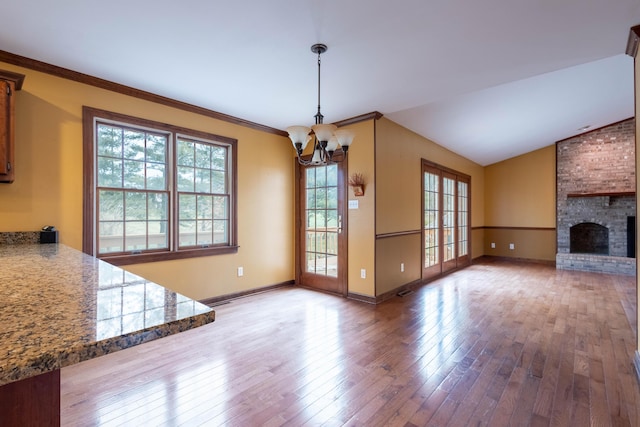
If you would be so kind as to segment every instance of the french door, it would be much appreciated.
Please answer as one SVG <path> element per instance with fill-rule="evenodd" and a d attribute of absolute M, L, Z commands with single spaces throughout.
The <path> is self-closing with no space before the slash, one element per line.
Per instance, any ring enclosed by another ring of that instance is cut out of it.
<path fill-rule="evenodd" d="M 343 161 L 332 165 L 302 166 L 298 168 L 299 173 L 298 188 L 299 194 L 298 211 L 298 281 L 301 285 L 325 291 L 346 295 L 347 290 L 346 257 L 346 219 L 344 214 L 345 204 L 346 174 L 343 169 Z"/>
<path fill-rule="evenodd" d="M 422 184 L 423 192 L 423 223 L 422 227 L 423 257 L 423 280 L 437 276 L 470 263 L 470 177 L 423 160 L 422 170 L 423 180 Z"/>

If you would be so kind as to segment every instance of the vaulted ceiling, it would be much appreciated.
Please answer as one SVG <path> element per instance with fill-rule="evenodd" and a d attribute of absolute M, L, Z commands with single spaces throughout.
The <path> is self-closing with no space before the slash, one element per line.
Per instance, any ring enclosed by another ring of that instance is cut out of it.
<path fill-rule="evenodd" d="M 4 3 L 0 37 L 0 49 L 279 129 L 295 124 L 312 124 L 317 104 L 317 62 L 309 46 L 320 41 L 330 47 L 322 57 L 322 111 L 328 123 L 375 111 L 483 166 L 540 148 L 571 136 L 633 116 L 633 60 L 624 54 L 630 27 L 640 23 L 640 0 L 486 0 L 482 2 L 471 0 L 276 0 L 270 1 L 170 0 L 113 0 L 105 3 L 91 0 L 23 0 Z"/>

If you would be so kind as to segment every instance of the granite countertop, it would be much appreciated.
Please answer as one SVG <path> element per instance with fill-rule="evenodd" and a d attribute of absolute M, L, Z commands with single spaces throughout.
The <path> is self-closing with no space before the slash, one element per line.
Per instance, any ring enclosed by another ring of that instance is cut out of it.
<path fill-rule="evenodd" d="M 14 245 L 0 245 L 0 385 L 23 379 L 206 324 L 214 321 L 215 313 L 211 308 L 79 251 L 60 244 L 18 244 Z"/>

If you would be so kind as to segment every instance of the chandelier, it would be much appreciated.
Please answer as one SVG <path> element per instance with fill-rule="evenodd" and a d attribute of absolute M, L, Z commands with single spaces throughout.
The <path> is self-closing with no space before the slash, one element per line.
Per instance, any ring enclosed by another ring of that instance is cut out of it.
<path fill-rule="evenodd" d="M 327 46 L 323 44 L 314 44 L 311 48 L 312 52 L 318 55 L 318 102 L 317 113 L 315 116 L 315 124 L 311 128 L 304 126 L 291 126 L 286 129 L 296 151 L 298 162 L 302 165 L 324 165 L 334 163 L 345 159 L 349 148 L 355 135 L 352 131 L 344 129 L 338 130 L 336 125 L 323 123 L 323 115 L 321 114 L 320 97 L 320 84 L 321 54 L 327 51 Z M 313 148 L 313 155 L 308 160 L 302 155 L 310 140 L 314 139 Z M 313 136 L 310 134 L 313 130 Z"/>

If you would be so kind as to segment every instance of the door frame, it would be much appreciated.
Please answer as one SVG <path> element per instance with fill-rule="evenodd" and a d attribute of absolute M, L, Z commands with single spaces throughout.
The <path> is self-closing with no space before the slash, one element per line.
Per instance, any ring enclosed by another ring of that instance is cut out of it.
<path fill-rule="evenodd" d="M 348 181 L 348 163 L 347 158 L 341 159 L 341 161 L 337 162 L 338 168 L 338 215 L 342 216 L 341 236 L 338 240 L 338 274 L 336 278 L 338 286 L 338 292 L 333 292 L 314 287 L 312 283 L 303 283 L 302 270 L 303 264 L 302 260 L 305 253 L 305 235 L 301 232 L 304 218 L 302 206 L 303 201 L 301 197 L 304 166 L 300 165 L 294 158 L 295 168 L 294 202 L 295 206 L 294 235 L 295 281 L 296 285 L 316 290 L 340 295 L 346 297 L 348 296 L 348 211 L 347 207 L 348 203 L 347 197 Z"/>
<path fill-rule="evenodd" d="M 470 265 L 471 259 L 471 176 L 440 165 L 422 158 L 421 167 L 421 228 L 421 280 L 425 281 L 439 277 L 457 269 Z M 438 237 L 439 241 L 438 252 L 438 263 L 425 269 L 425 249 L 424 212 L 425 208 L 424 195 L 425 190 L 424 181 L 425 171 L 438 176 Z M 448 261 L 444 260 L 444 243 L 443 211 L 444 207 L 443 200 L 443 184 L 444 178 L 454 179 L 454 227 L 453 231 L 454 237 L 454 258 Z M 459 236 L 459 198 L 458 185 L 459 181 L 467 184 L 467 252 L 464 256 L 459 254 L 460 245 Z"/>

